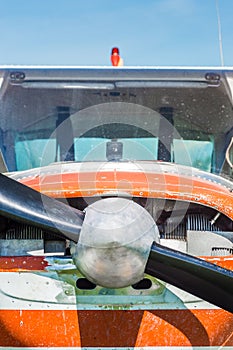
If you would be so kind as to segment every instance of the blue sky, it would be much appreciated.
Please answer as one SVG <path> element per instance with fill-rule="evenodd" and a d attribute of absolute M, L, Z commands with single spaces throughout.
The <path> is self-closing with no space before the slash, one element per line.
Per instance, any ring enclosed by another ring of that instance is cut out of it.
<path fill-rule="evenodd" d="M 216 0 L 56 0 L 0 0 L 0 64 L 65 65 L 110 65 L 110 51 L 113 46 L 118 46 L 126 65 L 135 66 L 133 65 L 165 66 L 169 65 L 178 66 L 182 65 L 189 66 L 220 66 L 221 62 L 218 37 L 218 22 L 216 8 Z M 222 31 L 222 44 L 225 66 L 233 66 L 233 0 L 218 0 L 218 4 Z"/>

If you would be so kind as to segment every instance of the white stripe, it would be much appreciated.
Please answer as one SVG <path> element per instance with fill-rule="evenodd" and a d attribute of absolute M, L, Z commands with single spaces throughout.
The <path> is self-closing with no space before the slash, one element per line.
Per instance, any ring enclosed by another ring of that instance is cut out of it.
<path fill-rule="evenodd" d="M 89 291 L 86 295 L 82 291 L 78 295 L 78 290 L 75 288 L 76 274 L 71 274 L 64 270 L 62 278 L 56 271 L 26 272 L 0 272 L 0 310 L 101 310 L 160 310 L 211 309 L 216 309 L 216 307 L 185 292 L 179 289 L 169 285 L 161 289 L 161 293 L 148 293 L 148 295 L 133 295 L 134 291 L 128 290 L 129 295 L 122 295 L 104 294 L 100 286 L 94 292 Z M 69 277 L 69 283 L 64 280 Z"/>

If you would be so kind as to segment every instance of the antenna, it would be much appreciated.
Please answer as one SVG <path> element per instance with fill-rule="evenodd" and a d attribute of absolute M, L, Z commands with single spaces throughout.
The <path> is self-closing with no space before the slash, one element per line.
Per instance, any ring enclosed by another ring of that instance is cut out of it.
<path fill-rule="evenodd" d="M 218 25 L 218 33 L 219 47 L 220 55 L 221 65 L 224 66 L 223 48 L 222 43 L 222 37 L 221 22 L 219 8 L 218 0 L 216 0 L 216 9 Z"/>

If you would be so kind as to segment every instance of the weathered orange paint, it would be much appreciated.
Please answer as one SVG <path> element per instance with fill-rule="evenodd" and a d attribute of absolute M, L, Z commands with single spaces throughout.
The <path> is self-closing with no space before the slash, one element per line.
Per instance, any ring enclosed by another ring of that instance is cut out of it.
<path fill-rule="evenodd" d="M 200 178 L 193 178 L 183 175 L 163 173 L 165 174 L 158 173 L 103 171 L 96 172 L 71 173 L 51 174 L 30 178 L 24 178 L 20 180 L 22 183 L 40 192 L 55 198 L 64 197 L 64 198 L 79 197 L 90 197 L 96 195 L 100 195 L 108 193 L 114 193 L 125 192 L 133 196 L 155 198 L 189 201 L 209 206 L 221 212 L 233 220 L 233 193 L 228 189 L 216 183 Z"/>
<path fill-rule="evenodd" d="M 230 270 L 233 270 L 233 256 L 231 255 L 227 256 L 215 257 L 204 257 L 202 258 L 209 262 L 217 265 Z"/>
<path fill-rule="evenodd" d="M 136 346 L 156 346 L 220 346 L 224 344 L 224 342 L 228 341 L 228 346 L 233 346 L 233 341 L 228 338 L 232 335 L 233 329 L 233 314 L 227 312 L 219 309 L 217 310 L 165 310 L 145 311 L 143 317 L 136 342 Z"/>
<path fill-rule="evenodd" d="M 149 310 L 145 311 L 139 310 L 85 310 L 79 311 L 39 310 L 0 310 L 0 346 L 37 347 L 41 346 L 46 347 L 76 347 L 80 346 L 85 347 L 95 347 L 99 348 L 110 347 L 114 347 L 173 346 L 221 346 L 226 343 L 229 346 L 233 346 L 233 314 L 227 312 L 219 309 L 214 310 Z"/>
<path fill-rule="evenodd" d="M 33 270 L 37 271 L 40 270 L 44 270 L 48 265 L 48 263 L 43 256 L 34 256 L 36 257 L 28 256 L 19 256 L 11 257 L 3 256 L 5 257 L 0 257 L 0 272 L 9 272 L 28 271 Z"/>
<path fill-rule="evenodd" d="M 0 310 L 0 346 L 16 347 L 33 347 L 37 347 L 41 346 L 46 347 L 50 347 L 54 346 L 59 347 L 70 347 L 75 346 L 77 347 L 81 345 L 78 321 L 78 316 L 76 311 L 67 311 L 59 310 L 55 311 L 33 310 Z"/>

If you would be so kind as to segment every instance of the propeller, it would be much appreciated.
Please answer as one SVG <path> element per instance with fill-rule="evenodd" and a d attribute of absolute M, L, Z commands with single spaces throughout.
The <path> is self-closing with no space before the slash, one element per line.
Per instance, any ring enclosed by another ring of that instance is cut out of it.
<path fill-rule="evenodd" d="M 139 263 L 143 267 L 145 272 L 222 308 L 233 313 L 233 272 L 207 262 L 202 259 L 179 252 L 163 246 L 153 240 L 156 235 L 157 227 L 148 216 L 148 212 L 143 208 L 129 199 L 117 198 L 108 198 L 97 201 L 86 209 L 86 214 L 54 199 L 46 196 L 0 173 L 0 215 L 14 220 L 33 225 L 69 239 L 75 243 L 74 262 L 79 265 L 80 255 L 89 254 L 92 258 L 93 247 L 99 255 L 99 261 L 94 260 L 97 271 L 101 271 L 106 258 L 102 255 L 108 256 L 115 269 L 109 273 L 114 274 L 118 267 L 118 264 L 122 266 L 122 275 L 132 273 L 132 268 Z M 132 233 L 134 229 L 138 231 L 136 239 L 132 239 Z M 117 241 L 116 233 L 123 237 L 122 243 Z M 125 264 L 120 260 L 128 255 L 130 253 Z M 149 237 L 143 234 L 149 230 Z M 89 278 L 89 272 L 84 275 Z M 133 282 L 136 277 L 133 273 Z M 153 232 L 153 226 L 155 230 L 155 236 Z M 92 237 L 95 241 L 93 246 Z M 135 222 L 133 218 L 139 219 Z M 143 241 L 146 246 L 144 250 Z M 86 250 L 83 250 L 84 245 Z M 131 253 L 135 254 L 136 258 Z"/>

